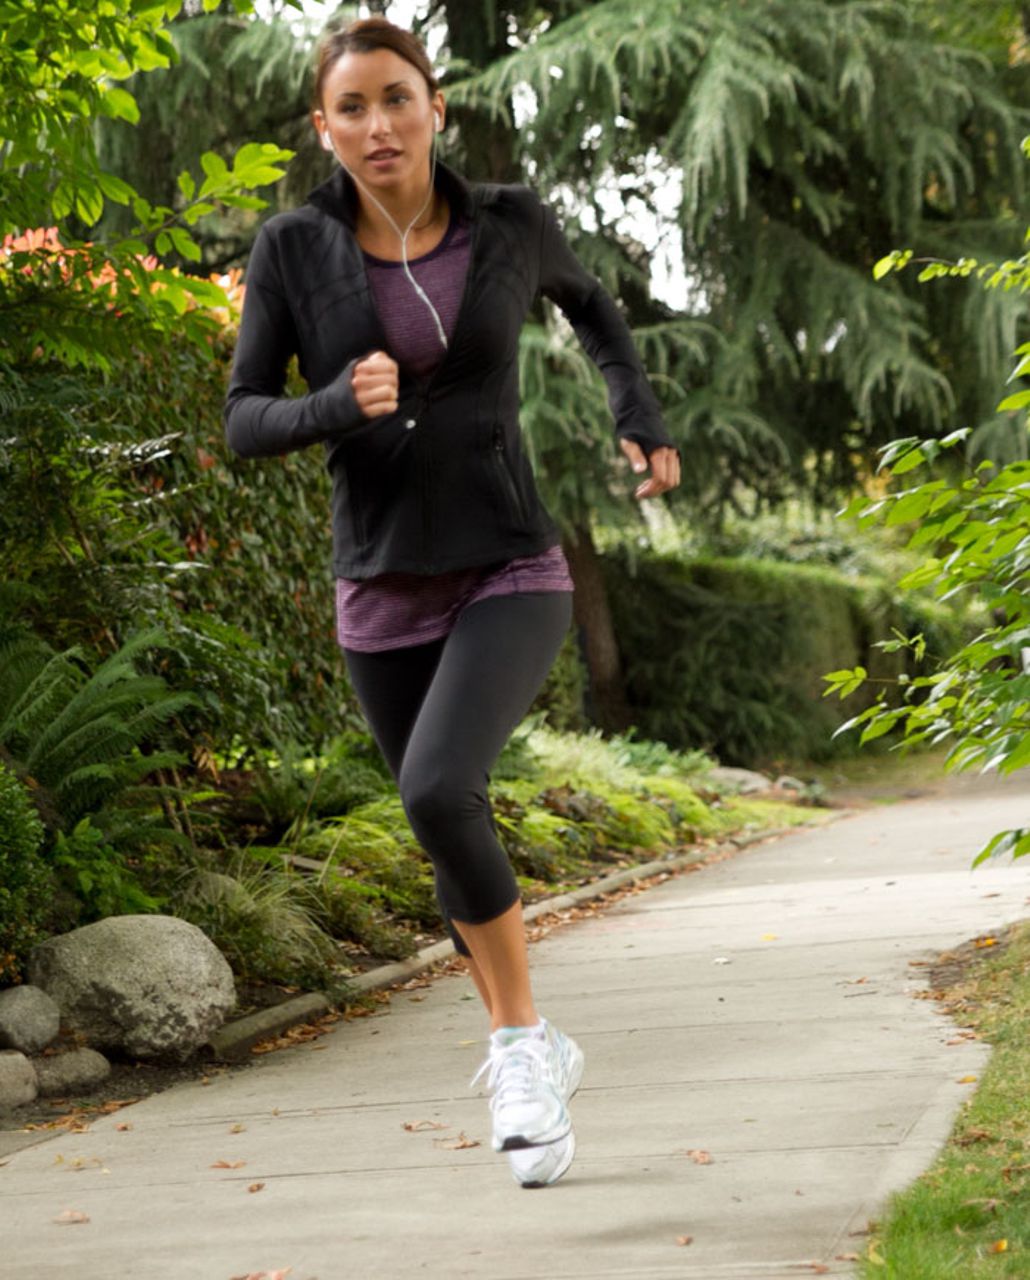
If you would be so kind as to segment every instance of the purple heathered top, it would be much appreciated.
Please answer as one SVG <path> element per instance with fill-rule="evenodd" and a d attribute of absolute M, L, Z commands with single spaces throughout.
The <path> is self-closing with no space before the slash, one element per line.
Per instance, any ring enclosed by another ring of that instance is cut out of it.
<path fill-rule="evenodd" d="M 337 640 L 340 646 L 365 653 L 423 644 L 448 634 L 463 609 L 489 596 L 528 592 L 572 591 L 572 579 L 560 544 L 535 555 L 520 557 L 502 563 L 429 575 L 392 572 L 361 580 L 336 579 Z M 431 313 L 412 288 L 401 264 L 364 254 L 368 282 L 392 357 L 418 377 L 428 376 L 445 354 Z M 470 253 L 471 228 L 466 220 L 452 217 L 444 237 L 432 251 L 409 262 L 409 268 L 439 314 L 449 341 L 453 332 L 463 294 Z"/>
<path fill-rule="evenodd" d="M 364 252 L 365 266 L 376 310 L 387 338 L 390 352 L 398 362 L 417 377 L 428 376 L 439 362 L 444 351 L 431 313 L 414 290 L 400 261 L 388 261 Z M 452 217 L 441 241 L 432 251 L 416 259 L 409 259 L 409 268 L 439 314 L 449 340 L 455 324 L 463 292 L 470 252 L 471 228 L 467 220 Z"/>

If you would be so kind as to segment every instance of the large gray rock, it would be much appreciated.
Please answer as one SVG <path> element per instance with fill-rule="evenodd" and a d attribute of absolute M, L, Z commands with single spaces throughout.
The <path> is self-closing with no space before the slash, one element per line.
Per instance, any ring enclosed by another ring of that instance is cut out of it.
<path fill-rule="evenodd" d="M 59 1096 L 72 1095 L 88 1092 L 111 1074 L 111 1065 L 103 1055 L 89 1048 L 80 1048 L 61 1053 L 39 1057 L 33 1061 L 38 1085 L 38 1091 L 41 1096 Z"/>
<path fill-rule="evenodd" d="M 60 1030 L 60 1010 L 55 1001 L 38 987 L 23 985 L 0 991 L 0 1049 L 15 1049 L 27 1054 L 39 1052 L 54 1040 Z"/>
<path fill-rule="evenodd" d="M 36 1073 L 29 1059 L 19 1052 L 12 1050 L 0 1051 L 0 1110 L 5 1110 L 31 1102 L 36 1098 L 38 1090 Z"/>
<path fill-rule="evenodd" d="M 768 790 L 772 785 L 770 779 L 763 774 L 747 769 L 728 766 L 717 766 L 705 773 L 705 781 L 720 790 L 727 790 L 736 794 L 748 794 Z"/>
<path fill-rule="evenodd" d="M 66 1027 L 81 1031 L 94 1048 L 119 1050 L 133 1057 L 186 1061 L 223 1021 L 236 1002 L 232 970 L 220 952 L 199 928 L 176 917 L 143 914 L 111 917 L 42 942 L 29 954 L 29 981 L 47 991 L 59 1004 Z"/>

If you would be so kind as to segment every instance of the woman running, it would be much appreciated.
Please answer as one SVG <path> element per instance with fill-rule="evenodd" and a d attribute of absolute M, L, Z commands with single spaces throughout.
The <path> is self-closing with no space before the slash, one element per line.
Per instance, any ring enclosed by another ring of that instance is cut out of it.
<path fill-rule="evenodd" d="M 519 427 L 518 344 L 522 321 L 539 293 L 558 304 L 605 378 L 617 437 L 635 472 L 651 471 L 635 491 L 638 498 L 660 494 L 679 483 L 679 463 L 624 319 L 613 301 L 570 251 L 552 211 L 528 186 L 472 183 L 438 160 L 436 140 L 445 123 L 445 104 L 425 49 L 413 34 L 376 16 L 324 34 L 317 55 L 311 120 L 337 168 L 300 209 L 274 215 L 260 228 L 247 265 L 245 302 L 224 414 L 228 443 L 242 457 L 267 457 L 321 442 L 331 476 L 337 635 L 356 697 L 395 780 L 413 831 L 433 863 L 439 906 L 456 949 L 463 955 L 492 1022 L 488 1055 L 472 1084 L 488 1071 L 494 1150 L 506 1153 L 515 1180 L 527 1188 L 550 1185 L 568 1169 L 576 1147 L 568 1106 L 583 1073 L 579 1046 L 539 1014 L 533 1002 L 520 895 L 512 867 L 495 833 L 487 791 L 491 767 L 538 692 L 570 626 L 572 584 L 557 528 L 538 496 Z M 295 353 L 310 393 L 285 397 L 286 366 Z"/>

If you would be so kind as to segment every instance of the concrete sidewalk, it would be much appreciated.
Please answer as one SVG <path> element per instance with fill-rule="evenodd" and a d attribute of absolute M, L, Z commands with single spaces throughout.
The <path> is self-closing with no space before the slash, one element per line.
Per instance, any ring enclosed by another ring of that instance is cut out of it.
<path fill-rule="evenodd" d="M 383 1015 L 345 1024 L 315 1043 L 270 1055 L 247 1072 L 169 1090 L 94 1123 L 87 1134 L 63 1134 L 14 1154 L 0 1171 L 0 1274 L 10 1280 L 223 1280 L 289 1268 L 289 1280 L 620 1277 L 761 1280 L 853 1271 L 841 1255 L 861 1251 L 861 1230 L 889 1193 L 927 1166 L 973 1084 L 958 1082 L 984 1067 L 987 1046 L 954 1037 L 932 1001 L 915 999 L 926 972 L 909 964 L 1029 914 L 1030 869 L 1007 862 L 969 871 L 971 854 L 994 830 L 1026 824 L 1028 781 L 1022 778 L 986 787 L 948 784 L 935 796 L 865 812 L 750 849 L 696 874 L 678 876 L 587 920 L 556 930 L 530 951 L 540 1010 L 580 1041 L 586 1053 L 584 1084 L 573 1104 L 579 1152 L 570 1173 L 553 1188 L 522 1191 L 489 1146 L 488 1103 L 467 1088 L 485 1050 L 486 1022 L 467 976 L 439 976 L 426 990 L 397 995 Z M 69 1208 L 89 1215 L 79 1226 L 54 1223 Z"/>

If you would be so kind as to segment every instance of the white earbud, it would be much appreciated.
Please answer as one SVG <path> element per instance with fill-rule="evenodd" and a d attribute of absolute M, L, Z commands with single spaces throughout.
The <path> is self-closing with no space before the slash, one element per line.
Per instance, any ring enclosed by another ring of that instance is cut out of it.
<path fill-rule="evenodd" d="M 443 131 L 444 125 L 442 116 L 438 113 L 436 113 L 436 120 L 435 131 L 438 133 Z"/>
<path fill-rule="evenodd" d="M 332 151 L 333 147 L 329 130 L 326 128 L 321 131 L 321 140 L 323 148 L 327 151 Z"/>

